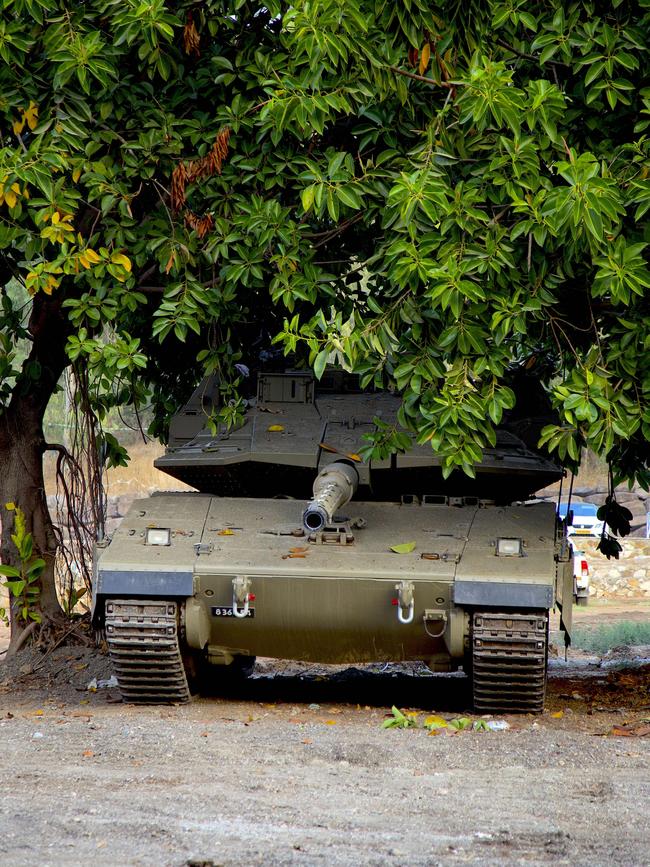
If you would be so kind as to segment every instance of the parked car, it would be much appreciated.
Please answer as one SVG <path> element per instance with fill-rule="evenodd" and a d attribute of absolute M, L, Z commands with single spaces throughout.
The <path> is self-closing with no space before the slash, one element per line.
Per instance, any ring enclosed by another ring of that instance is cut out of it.
<path fill-rule="evenodd" d="M 574 593 L 577 605 L 587 606 L 590 590 L 589 564 L 584 552 L 572 546 L 573 558 L 574 584 Z"/>
<path fill-rule="evenodd" d="M 572 536 L 587 536 L 598 537 L 602 534 L 604 526 L 604 522 L 597 517 L 598 506 L 594 504 L 586 502 L 572 502 L 570 504 L 570 510 L 573 514 L 573 518 L 567 529 L 567 535 Z M 568 502 L 564 501 L 559 504 L 558 513 L 562 519 L 566 519 Z"/>

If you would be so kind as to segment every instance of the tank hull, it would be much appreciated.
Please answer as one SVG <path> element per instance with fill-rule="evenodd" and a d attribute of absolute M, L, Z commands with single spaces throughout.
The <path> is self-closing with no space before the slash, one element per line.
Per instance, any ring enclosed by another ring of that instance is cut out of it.
<path fill-rule="evenodd" d="M 305 501 L 210 497 L 198 494 L 167 494 L 135 502 L 109 545 L 99 552 L 94 599 L 97 617 L 115 601 L 166 600 L 178 605 L 178 631 L 181 648 L 214 665 L 228 665 L 232 660 L 256 655 L 328 663 L 424 660 L 436 671 L 470 666 L 473 650 L 472 619 L 476 612 L 544 614 L 558 602 L 570 610 L 563 537 L 557 533 L 555 512 L 552 504 L 497 506 L 475 500 L 429 503 L 351 502 L 325 534 L 311 534 L 301 526 Z M 519 551 L 504 555 L 499 539 Z M 150 538 L 165 544 L 148 544 Z"/>

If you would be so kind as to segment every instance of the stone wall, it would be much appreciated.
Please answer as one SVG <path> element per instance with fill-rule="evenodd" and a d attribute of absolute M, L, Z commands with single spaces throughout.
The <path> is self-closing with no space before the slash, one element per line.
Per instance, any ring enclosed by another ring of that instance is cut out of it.
<path fill-rule="evenodd" d="M 596 550 L 598 539 L 574 538 L 574 546 L 584 552 L 589 565 L 591 594 L 592 598 L 620 599 L 627 598 L 650 598 L 650 539 L 631 538 L 621 539 L 623 550 L 618 560 L 612 559 L 608 560 Z"/>

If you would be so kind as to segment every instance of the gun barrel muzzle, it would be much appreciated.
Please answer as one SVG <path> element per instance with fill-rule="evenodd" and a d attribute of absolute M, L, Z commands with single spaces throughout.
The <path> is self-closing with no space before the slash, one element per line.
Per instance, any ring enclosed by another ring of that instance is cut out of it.
<path fill-rule="evenodd" d="M 311 533 L 320 531 L 332 523 L 336 511 L 349 502 L 357 489 L 359 478 L 356 469 L 350 464 L 338 461 L 328 465 L 319 473 L 314 481 L 313 490 L 313 498 L 303 513 L 303 525 L 306 530 Z"/>

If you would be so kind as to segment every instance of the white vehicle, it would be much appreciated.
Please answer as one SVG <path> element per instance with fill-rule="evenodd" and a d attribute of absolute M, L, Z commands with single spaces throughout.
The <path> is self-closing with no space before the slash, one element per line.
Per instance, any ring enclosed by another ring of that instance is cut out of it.
<path fill-rule="evenodd" d="M 590 590 L 589 564 L 584 552 L 575 548 L 572 545 L 574 574 L 574 592 L 577 604 L 583 606 L 587 606 Z"/>
<path fill-rule="evenodd" d="M 573 514 L 573 518 L 572 523 L 567 526 L 567 536 L 588 536 L 597 537 L 602 534 L 604 527 L 604 522 L 597 517 L 598 507 L 594 504 L 586 502 L 575 502 L 571 501 L 570 510 Z M 558 512 L 560 518 L 566 519 L 567 515 L 567 502 L 560 502 Z"/>

